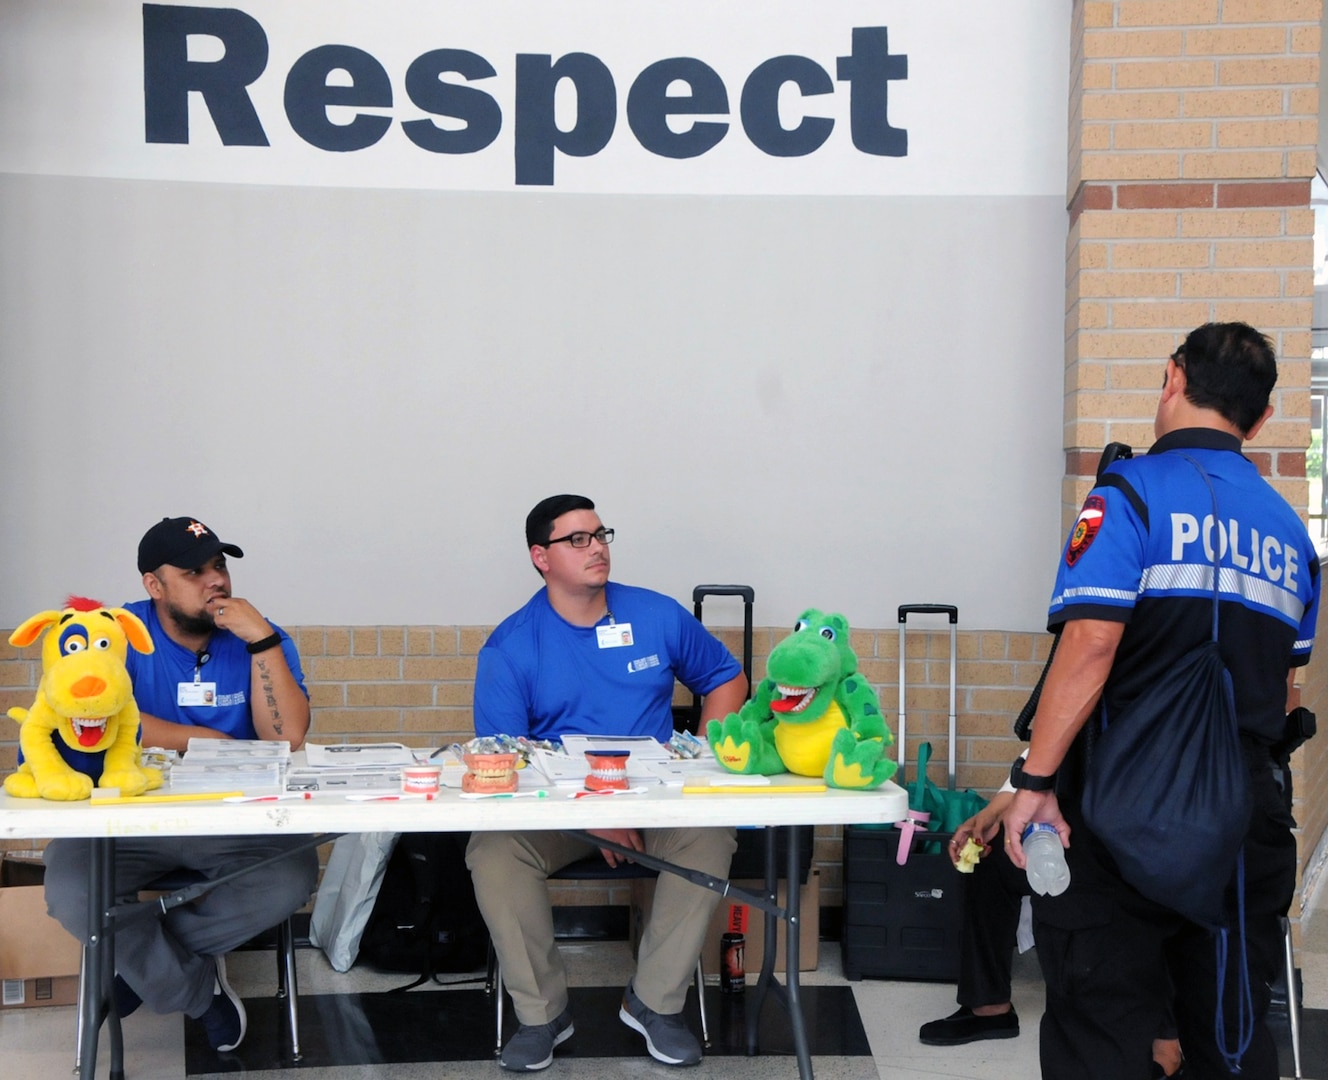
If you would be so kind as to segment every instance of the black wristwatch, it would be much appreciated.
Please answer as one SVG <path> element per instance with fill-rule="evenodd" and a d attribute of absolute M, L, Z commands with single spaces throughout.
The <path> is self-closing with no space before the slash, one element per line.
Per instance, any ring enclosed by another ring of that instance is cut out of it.
<path fill-rule="evenodd" d="M 1024 759 L 1020 757 L 1015 759 L 1010 772 L 1010 783 L 1017 790 L 1027 790 L 1037 792 L 1047 791 L 1054 788 L 1056 780 L 1056 774 L 1045 776 L 1028 773 L 1024 771 Z"/>

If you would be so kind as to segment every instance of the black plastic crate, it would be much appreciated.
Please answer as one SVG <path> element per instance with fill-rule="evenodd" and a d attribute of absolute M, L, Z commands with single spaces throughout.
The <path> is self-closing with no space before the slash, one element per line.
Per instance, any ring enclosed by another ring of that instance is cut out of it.
<path fill-rule="evenodd" d="M 844 976 L 852 981 L 865 977 L 956 982 L 958 975 L 964 892 L 968 877 L 957 872 L 942 848 L 949 834 L 917 832 L 907 862 L 901 867 L 896 860 L 901 831 L 847 826 L 844 836 L 843 926 L 841 938 Z M 918 849 L 939 844 L 942 850 L 934 855 Z"/>

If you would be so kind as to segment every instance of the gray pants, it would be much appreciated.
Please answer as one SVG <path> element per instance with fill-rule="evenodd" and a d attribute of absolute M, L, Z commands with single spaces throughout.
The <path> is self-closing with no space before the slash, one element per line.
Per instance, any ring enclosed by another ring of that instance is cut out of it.
<path fill-rule="evenodd" d="M 552 873 L 597 849 L 559 832 L 508 833 L 475 832 L 466 853 L 479 905 L 487 924 L 518 1019 L 524 1024 L 541 1025 L 556 1019 L 568 1005 L 567 974 L 555 941 L 547 877 Z M 640 942 L 634 990 L 645 1006 L 662 1014 L 681 1013 L 718 894 L 669 873 L 659 874 L 651 915 Z M 726 877 L 736 842 L 733 828 L 658 829 L 642 831 L 647 854 L 721 878 Z"/>
<path fill-rule="evenodd" d="M 216 888 L 192 903 L 181 905 L 162 917 L 140 918 L 117 929 L 115 944 L 116 971 L 153 1011 L 201 1016 L 212 1003 L 216 955 L 222 955 L 283 920 L 306 903 L 315 886 L 318 868 L 316 850 L 309 849 Z M 291 848 L 306 837 L 222 836 L 116 841 L 115 894 L 118 901 L 135 900 L 140 889 L 163 874 L 185 868 L 215 878 Z M 77 938 L 86 942 L 91 841 L 83 839 L 52 840 L 45 850 L 45 895 L 49 913 Z"/>

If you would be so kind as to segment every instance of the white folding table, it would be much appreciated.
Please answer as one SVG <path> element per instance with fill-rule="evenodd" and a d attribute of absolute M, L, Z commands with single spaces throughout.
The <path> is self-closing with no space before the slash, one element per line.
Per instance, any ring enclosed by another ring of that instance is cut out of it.
<path fill-rule="evenodd" d="M 907 793 L 892 782 L 870 792 L 836 791 L 784 793 L 776 786 L 731 793 L 692 794 L 660 784 L 641 794 L 571 798 L 566 790 L 552 788 L 547 798 L 464 799 L 456 790 L 444 789 L 435 800 L 356 801 L 341 795 L 319 795 L 306 800 L 245 803 L 198 801 L 102 804 L 16 799 L 0 793 L 0 839 L 88 838 L 97 841 L 89 869 L 88 984 L 98 992 L 85 994 L 80 1075 L 86 1080 L 94 1079 L 99 1028 L 105 1021 L 111 1040 L 111 1080 L 123 1080 L 123 1047 L 118 1018 L 109 1004 L 114 967 L 114 854 L 116 839 L 220 835 L 307 834 L 315 844 L 345 833 L 374 832 L 587 830 L 591 829 L 768 826 L 765 895 L 745 894 L 719 881 L 706 886 L 749 901 L 787 923 L 785 984 L 781 987 L 774 975 L 776 920 L 766 919 L 762 972 L 748 1003 L 748 1053 L 757 1053 L 757 1021 L 769 992 L 788 1009 L 801 1078 L 811 1080 L 812 1069 L 800 1002 L 798 966 L 800 925 L 798 825 L 890 824 L 907 816 Z M 775 829 L 787 829 L 787 906 L 776 905 Z M 648 860 L 631 851 L 639 861 L 696 880 L 693 871 Z"/>

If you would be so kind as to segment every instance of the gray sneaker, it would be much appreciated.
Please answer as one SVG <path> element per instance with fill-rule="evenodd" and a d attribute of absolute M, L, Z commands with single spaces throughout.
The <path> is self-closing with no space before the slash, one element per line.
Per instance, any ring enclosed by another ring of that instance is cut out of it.
<path fill-rule="evenodd" d="M 530 1025 L 522 1024 L 503 1049 L 499 1062 L 503 1068 L 516 1071 L 537 1071 L 548 1067 L 553 1062 L 553 1049 L 574 1035 L 574 1027 L 569 1007 L 551 1023 L 540 1025 Z"/>
<path fill-rule="evenodd" d="M 697 1065 L 702 1059 L 701 1046 L 684 1021 L 681 1013 L 666 1015 L 651 1010 L 636 995 L 630 982 L 625 991 L 619 1016 L 624 1023 L 644 1036 L 649 1053 L 657 1060 L 670 1065 Z"/>

